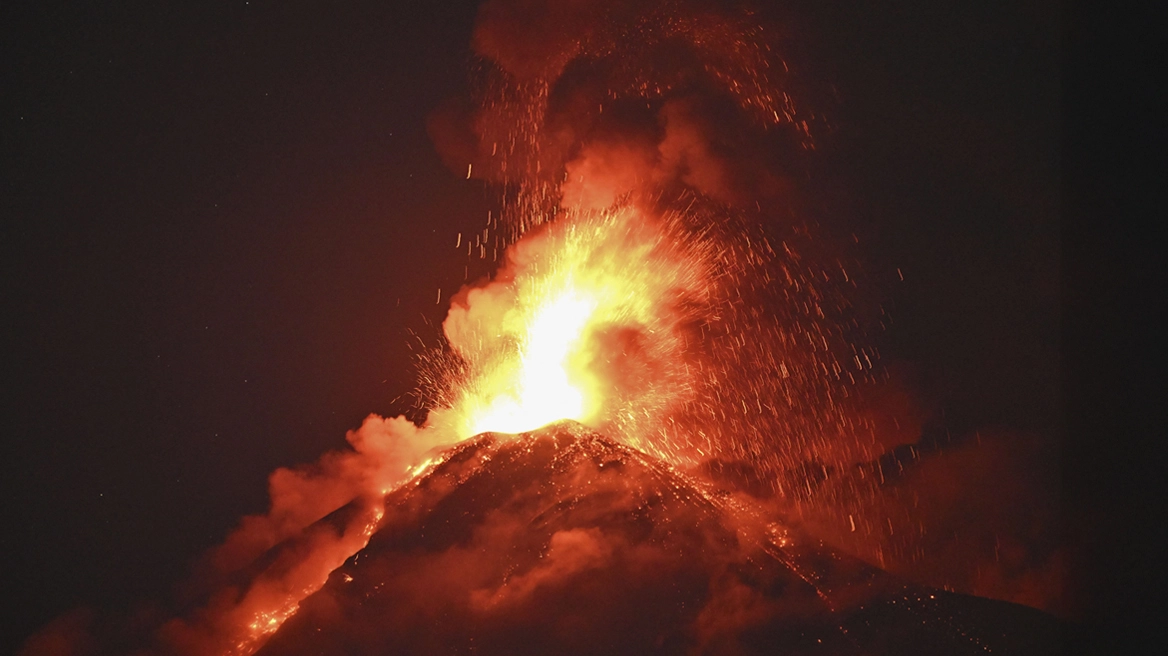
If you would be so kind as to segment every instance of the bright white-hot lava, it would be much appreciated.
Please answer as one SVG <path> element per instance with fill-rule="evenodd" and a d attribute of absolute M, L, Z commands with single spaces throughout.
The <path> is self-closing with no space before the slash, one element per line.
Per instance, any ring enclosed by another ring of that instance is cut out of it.
<path fill-rule="evenodd" d="M 495 396 L 471 418 L 471 434 L 486 432 L 518 433 L 562 419 L 584 420 L 586 411 L 585 392 L 576 385 L 569 374 L 569 357 L 581 340 L 582 334 L 598 304 L 596 299 L 583 296 L 573 291 L 568 291 L 537 308 L 516 359 L 505 366 L 498 378 L 510 378 L 497 388 Z"/>
<path fill-rule="evenodd" d="M 682 239 L 675 222 L 648 217 L 633 207 L 618 210 L 566 216 L 513 245 L 504 271 L 494 281 L 465 291 L 454 303 L 443 328 L 466 373 L 457 381 L 452 411 L 460 440 L 486 431 L 516 433 L 533 430 L 563 418 L 610 429 L 632 442 L 652 441 L 644 433 L 646 420 L 659 427 L 663 412 L 685 401 L 692 389 L 686 362 L 686 324 L 707 300 L 710 272 L 709 250 L 701 239 Z"/>

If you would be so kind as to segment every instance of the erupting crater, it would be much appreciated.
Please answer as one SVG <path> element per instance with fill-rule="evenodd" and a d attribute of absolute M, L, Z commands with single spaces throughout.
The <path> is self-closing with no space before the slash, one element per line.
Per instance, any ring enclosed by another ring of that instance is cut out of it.
<path fill-rule="evenodd" d="M 766 521 L 732 493 L 688 477 L 664 462 L 569 420 L 517 435 L 485 433 L 445 450 L 427 470 L 385 498 L 385 512 L 367 546 L 341 565 L 257 653 L 266 656 L 313 654 L 676 654 L 680 653 L 889 654 L 1039 654 L 1052 645 L 1053 619 L 1029 608 L 908 584 L 887 573 L 803 539 L 796 531 Z M 358 511 L 346 506 L 333 515 Z"/>

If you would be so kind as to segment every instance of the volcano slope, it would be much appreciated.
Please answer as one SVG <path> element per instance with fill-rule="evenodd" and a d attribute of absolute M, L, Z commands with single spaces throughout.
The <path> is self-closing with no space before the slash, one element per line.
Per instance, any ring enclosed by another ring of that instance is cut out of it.
<path fill-rule="evenodd" d="M 805 544 L 751 512 L 750 505 L 684 477 L 661 462 L 573 423 L 562 423 L 519 436 L 481 435 L 450 450 L 427 472 L 389 496 L 384 518 L 367 546 L 333 573 L 324 587 L 308 598 L 258 653 L 267 656 L 338 654 L 834 654 L 1054 654 L 1058 622 L 1041 612 L 1019 606 L 905 584 L 885 572 L 818 546 Z"/>

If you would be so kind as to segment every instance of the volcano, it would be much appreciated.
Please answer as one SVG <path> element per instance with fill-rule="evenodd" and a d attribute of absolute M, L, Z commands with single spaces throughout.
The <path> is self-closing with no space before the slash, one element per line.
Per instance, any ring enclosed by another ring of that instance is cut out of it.
<path fill-rule="evenodd" d="M 1050 616 L 1025 607 L 908 584 L 879 569 L 801 537 L 795 530 L 767 520 L 746 498 L 686 476 L 662 462 L 573 422 L 563 422 L 521 435 L 483 434 L 436 455 L 421 473 L 386 498 L 385 512 L 367 546 L 334 571 L 321 589 L 307 597 L 258 653 L 264 656 L 339 654 L 771 654 L 1054 654 L 1059 623 Z M 316 523 L 308 532 L 337 528 L 364 511 L 356 501 Z M 272 549 L 268 563 L 297 548 L 295 539 Z"/>

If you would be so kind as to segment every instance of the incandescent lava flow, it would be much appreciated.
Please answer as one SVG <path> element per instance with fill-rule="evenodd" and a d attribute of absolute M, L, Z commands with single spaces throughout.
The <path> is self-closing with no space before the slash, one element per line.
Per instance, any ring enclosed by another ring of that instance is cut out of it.
<path fill-rule="evenodd" d="M 905 584 L 885 572 L 807 542 L 784 527 L 766 521 L 733 496 L 687 478 L 659 460 L 569 421 L 518 436 L 485 433 L 443 452 L 422 475 L 388 496 L 385 515 L 366 547 L 331 574 L 323 588 L 310 597 L 258 653 L 264 656 L 323 654 L 694 654 L 1051 654 L 1054 621 L 1041 612 L 1014 605 Z M 334 515 L 360 511 L 349 506 Z M 294 542 L 275 549 L 296 549 Z"/>

